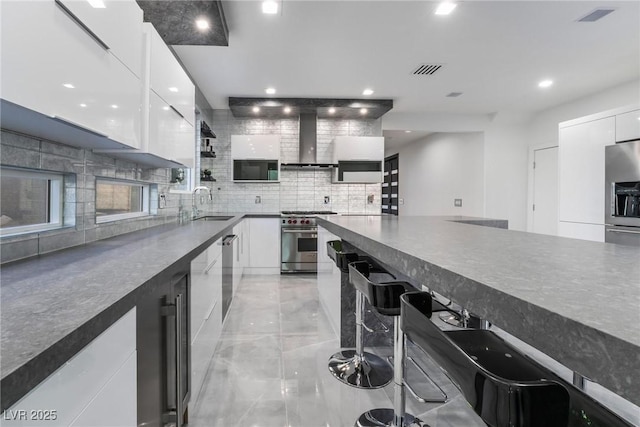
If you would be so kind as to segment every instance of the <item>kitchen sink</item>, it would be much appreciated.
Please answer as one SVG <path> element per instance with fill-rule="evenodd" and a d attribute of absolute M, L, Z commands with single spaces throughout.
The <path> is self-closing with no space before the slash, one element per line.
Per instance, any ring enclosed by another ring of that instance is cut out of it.
<path fill-rule="evenodd" d="M 197 218 L 194 220 L 213 221 L 226 221 L 233 218 L 233 216 L 204 216 L 202 217 Z"/>

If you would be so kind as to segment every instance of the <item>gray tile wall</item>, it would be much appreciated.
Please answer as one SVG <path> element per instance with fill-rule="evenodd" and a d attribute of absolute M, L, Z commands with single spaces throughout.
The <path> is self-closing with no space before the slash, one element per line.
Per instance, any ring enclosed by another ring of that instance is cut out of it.
<path fill-rule="evenodd" d="M 331 184 L 331 170 L 281 170 L 280 183 L 233 183 L 231 174 L 230 139 L 231 135 L 279 134 L 281 138 L 281 163 L 298 162 L 298 140 L 299 130 L 298 119 L 235 119 L 229 110 L 214 110 L 212 128 L 217 137 L 213 142 L 213 148 L 217 155 L 215 159 L 201 158 L 202 169 L 210 169 L 216 181 L 201 183 L 211 188 L 214 196 L 213 212 L 260 212 L 269 213 L 284 210 L 332 210 L 339 213 L 362 214 L 380 214 L 381 188 L 380 184 Z M 337 136 L 382 136 L 381 120 L 359 120 L 319 119 L 317 127 L 317 163 L 331 163 L 333 154 L 332 140 Z M 372 204 L 367 203 L 367 194 L 375 196 Z M 330 204 L 324 204 L 324 196 L 330 196 Z M 260 196 L 261 204 L 255 203 L 256 196 Z"/>
<path fill-rule="evenodd" d="M 170 193 L 170 169 L 145 169 L 135 164 L 96 154 L 90 151 L 34 138 L 3 130 L 0 134 L 0 165 L 66 173 L 65 182 L 64 228 L 42 232 L 2 237 L 0 241 L 0 263 L 8 262 L 69 247 L 83 244 L 129 232 L 175 221 L 183 206 L 190 210 L 191 204 L 191 194 Z M 166 208 L 156 210 L 157 214 L 145 217 L 99 224 L 95 223 L 95 177 L 107 177 L 141 181 L 158 185 L 158 192 L 166 195 Z"/>

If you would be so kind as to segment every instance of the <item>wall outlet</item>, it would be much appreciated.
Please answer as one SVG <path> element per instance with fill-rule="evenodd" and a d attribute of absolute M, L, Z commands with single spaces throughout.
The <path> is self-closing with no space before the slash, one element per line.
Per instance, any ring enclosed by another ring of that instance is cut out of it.
<path fill-rule="evenodd" d="M 369 204 L 373 204 L 374 202 L 374 196 L 375 198 L 374 194 L 369 194 L 367 197 L 367 203 Z"/>
<path fill-rule="evenodd" d="M 261 204 L 261 196 L 256 196 L 255 199 L 255 204 Z"/>
<path fill-rule="evenodd" d="M 402 205 L 404 205 L 404 199 L 402 198 L 397 199 L 399 200 L 399 204 Z"/>
<path fill-rule="evenodd" d="M 324 196 L 324 204 L 329 204 L 330 202 L 330 196 Z"/>
<path fill-rule="evenodd" d="M 164 193 L 163 193 L 159 195 L 159 202 L 158 207 L 159 209 L 163 209 L 166 208 L 166 197 Z"/>
<path fill-rule="evenodd" d="M 462 199 L 454 199 L 454 207 L 462 207 Z"/>

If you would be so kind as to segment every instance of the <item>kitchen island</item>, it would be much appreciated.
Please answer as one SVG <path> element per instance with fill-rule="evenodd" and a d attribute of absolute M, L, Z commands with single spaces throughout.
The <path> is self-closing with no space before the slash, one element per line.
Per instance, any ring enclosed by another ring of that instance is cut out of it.
<path fill-rule="evenodd" d="M 455 217 L 328 216 L 319 218 L 318 224 L 337 236 L 410 278 L 445 296 L 551 357 L 576 372 L 595 381 L 637 405 L 640 399 L 640 249 L 631 247 L 534 234 L 475 225 Z"/>

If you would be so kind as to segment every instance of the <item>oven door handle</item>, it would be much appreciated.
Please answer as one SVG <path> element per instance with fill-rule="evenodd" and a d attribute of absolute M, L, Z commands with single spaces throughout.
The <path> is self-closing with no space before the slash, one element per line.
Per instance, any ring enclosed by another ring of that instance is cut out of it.
<path fill-rule="evenodd" d="M 640 231 L 636 231 L 621 229 L 607 229 L 607 232 L 617 233 L 632 234 L 640 234 Z"/>
<path fill-rule="evenodd" d="M 310 234 L 316 234 L 317 232 L 317 228 L 313 229 L 282 229 L 282 233 L 291 233 Z"/>

